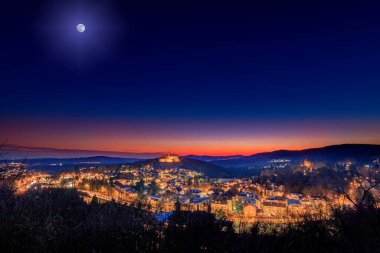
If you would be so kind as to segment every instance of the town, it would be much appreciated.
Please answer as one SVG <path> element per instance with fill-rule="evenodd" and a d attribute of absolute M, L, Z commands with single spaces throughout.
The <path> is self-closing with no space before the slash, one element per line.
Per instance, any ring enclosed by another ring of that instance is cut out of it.
<path fill-rule="evenodd" d="M 378 185 L 379 165 L 379 160 L 354 168 L 351 162 L 339 163 L 340 181 L 335 181 L 335 188 L 341 185 L 341 188 L 332 190 L 314 183 L 311 188 L 298 191 L 292 191 L 295 187 L 285 186 L 289 183 L 280 184 L 281 173 L 295 173 L 305 178 L 309 175 L 316 179 L 322 172 L 319 166 L 306 158 L 301 164 L 289 166 L 290 160 L 272 160 L 263 167 L 260 175 L 240 178 L 211 178 L 206 176 L 201 172 L 181 167 L 181 158 L 174 155 L 168 155 L 158 159 L 158 163 L 146 164 L 139 167 L 129 164 L 114 166 L 79 167 L 58 173 L 53 173 L 24 169 L 20 172 L 24 165 L 20 163 L 12 163 L 7 165 L 13 168 L 6 171 L 5 177 L 9 179 L 14 178 L 14 187 L 19 195 L 27 191 L 53 187 L 58 188 L 76 188 L 86 202 L 97 201 L 101 202 L 112 201 L 145 209 L 155 213 L 158 218 L 166 217 L 173 211 L 178 209 L 188 211 L 202 211 L 214 213 L 216 218 L 229 220 L 242 227 L 257 222 L 286 223 L 298 221 L 306 216 L 316 219 L 327 219 L 330 215 L 332 208 L 348 208 L 353 206 L 355 197 L 363 191 L 369 191 L 378 201 L 380 194 Z"/>

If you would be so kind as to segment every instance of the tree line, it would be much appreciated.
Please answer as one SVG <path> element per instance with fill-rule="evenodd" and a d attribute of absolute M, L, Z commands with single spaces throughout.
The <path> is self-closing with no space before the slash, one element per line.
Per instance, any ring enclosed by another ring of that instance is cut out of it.
<path fill-rule="evenodd" d="M 99 203 L 95 197 L 90 204 L 86 204 L 82 199 L 79 192 L 74 189 L 52 189 L 32 190 L 22 195 L 15 195 L 11 189 L 2 187 L 0 191 L 0 246 L 1 252 L 380 252 L 380 212 L 375 203 L 368 200 L 353 209 L 335 209 L 331 219 L 317 221 L 306 217 L 297 223 L 287 224 L 256 224 L 248 231 L 236 233 L 231 222 L 208 212 L 195 212 L 181 211 L 179 206 L 167 220 L 159 221 L 153 213 L 143 210 L 141 206 L 123 205 L 115 202 Z"/>

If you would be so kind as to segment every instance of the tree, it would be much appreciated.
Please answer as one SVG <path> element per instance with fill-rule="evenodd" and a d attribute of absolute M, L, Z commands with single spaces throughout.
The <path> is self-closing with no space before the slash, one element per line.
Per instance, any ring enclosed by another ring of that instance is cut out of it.
<path fill-rule="evenodd" d="M 94 195 L 91 201 L 91 205 L 95 205 L 99 204 L 99 200 L 97 196 L 95 195 Z"/>
<path fill-rule="evenodd" d="M 192 179 L 189 177 L 187 180 L 187 185 L 189 188 L 192 184 Z"/>
<path fill-rule="evenodd" d="M 215 214 L 215 218 L 219 220 L 226 220 L 227 218 L 227 217 L 224 211 L 220 210 L 217 210 Z"/>
<path fill-rule="evenodd" d="M 7 141 L 6 139 L 4 142 L 0 144 L 0 163 L 2 163 L 0 167 L 0 188 L 3 188 L 8 190 L 15 191 L 15 185 L 16 181 L 20 179 L 25 174 L 26 170 L 24 166 L 25 162 L 22 162 L 22 165 L 16 168 L 10 166 L 8 162 L 5 158 L 6 151 L 4 151 Z M 9 171 L 12 171 L 12 173 L 8 174 Z"/>
<path fill-rule="evenodd" d="M 144 182 L 142 178 L 140 181 L 136 183 L 135 188 L 139 196 L 141 196 L 143 194 L 144 190 Z"/>
<path fill-rule="evenodd" d="M 148 191 L 149 194 L 151 195 L 155 195 L 157 193 L 158 189 L 157 183 L 154 181 L 152 181 L 149 186 Z"/>
<path fill-rule="evenodd" d="M 179 200 L 177 198 L 177 201 L 175 203 L 175 210 L 178 214 L 181 210 L 181 204 Z"/>

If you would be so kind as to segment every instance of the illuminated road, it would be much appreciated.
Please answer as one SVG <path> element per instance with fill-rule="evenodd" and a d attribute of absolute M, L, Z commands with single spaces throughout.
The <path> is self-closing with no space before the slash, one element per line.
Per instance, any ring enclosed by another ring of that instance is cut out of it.
<path fill-rule="evenodd" d="M 94 197 L 95 196 L 99 199 L 103 201 L 111 201 L 113 200 L 119 203 L 126 204 L 124 203 L 128 203 L 126 201 L 118 200 L 114 199 L 111 197 L 98 192 L 83 190 L 77 190 L 80 192 L 88 194 L 90 197 Z"/>

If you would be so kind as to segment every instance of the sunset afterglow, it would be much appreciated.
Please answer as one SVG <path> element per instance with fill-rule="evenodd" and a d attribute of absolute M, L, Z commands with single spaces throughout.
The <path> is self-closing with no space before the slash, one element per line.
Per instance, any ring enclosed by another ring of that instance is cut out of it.
<path fill-rule="evenodd" d="M 138 153 L 162 153 L 169 152 L 181 155 L 193 154 L 216 155 L 231 155 L 238 154 L 245 155 L 281 149 L 303 149 L 313 147 L 319 147 L 339 143 L 380 143 L 379 128 L 380 130 L 380 121 L 370 120 L 362 120 L 358 122 L 350 120 L 311 121 L 295 120 L 287 122 L 272 120 L 258 122 L 246 121 L 239 122 L 211 121 L 188 122 L 182 121 L 134 121 L 130 122 L 117 120 L 56 120 L 42 119 L 37 121 L 33 120 L 17 120 L 9 121 L 0 126 L 3 140 L 8 138 L 10 144 L 31 147 L 39 147 L 61 149 L 89 150 Z"/>

